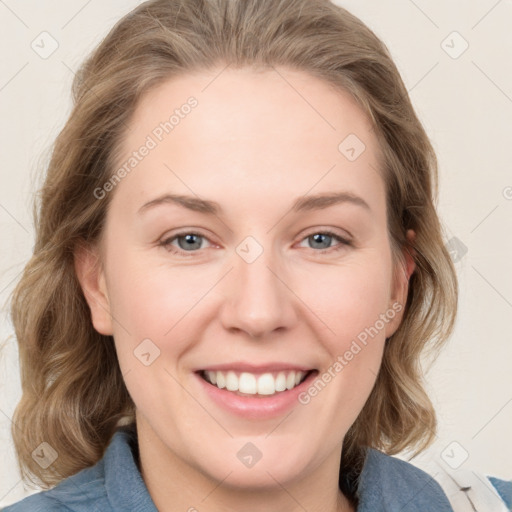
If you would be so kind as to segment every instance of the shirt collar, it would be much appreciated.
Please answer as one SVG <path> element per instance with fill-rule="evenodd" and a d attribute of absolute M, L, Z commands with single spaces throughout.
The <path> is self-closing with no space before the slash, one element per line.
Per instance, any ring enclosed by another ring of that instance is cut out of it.
<path fill-rule="evenodd" d="M 135 428 L 130 426 L 117 429 L 104 455 L 105 473 L 105 487 L 109 502 L 115 511 L 135 510 L 139 512 L 158 512 L 155 506 L 135 461 L 134 455 L 136 439 Z"/>

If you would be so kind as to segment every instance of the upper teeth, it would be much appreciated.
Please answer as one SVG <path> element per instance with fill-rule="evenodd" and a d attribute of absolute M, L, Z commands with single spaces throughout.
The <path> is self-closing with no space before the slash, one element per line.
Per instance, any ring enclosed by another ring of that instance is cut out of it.
<path fill-rule="evenodd" d="M 220 371 L 205 371 L 205 376 L 208 381 L 221 389 L 225 388 L 230 391 L 238 391 L 242 393 L 251 394 L 271 395 L 277 392 L 291 389 L 298 385 L 306 374 L 307 372 L 291 370 L 278 372 L 276 374 L 268 373 L 257 375 L 247 372 L 243 372 L 239 375 L 233 371 L 224 372 Z"/>

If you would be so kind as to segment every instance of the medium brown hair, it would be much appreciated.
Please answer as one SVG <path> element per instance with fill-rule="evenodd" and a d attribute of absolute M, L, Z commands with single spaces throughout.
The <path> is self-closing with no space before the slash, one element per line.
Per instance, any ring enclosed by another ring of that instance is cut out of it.
<path fill-rule="evenodd" d="M 435 152 L 413 108 L 408 93 L 387 48 L 369 28 L 349 12 L 327 0 L 154 0 L 144 3 L 121 19 L 82 65 L 73 82 L 74 105 L 70 117 L 55 141 L 44 184 L 35 209 L 36 240 L 34 251 L 12 296 L 12 317 L 19 346 L 23 395 L 14 415 L 12 433 L 23 478 L 48 488 L 100 459 L 118 425 L 134 422 L 134 405 L 122 378 L 112 337 L 101 335 L 93 328 L 90 311 L 74 271 L 74 254 L 78 243 L 94 243 L 101 234 L 111 194 L 99 201 L 93 192 L 112 176 L 117 151 L 141 97 L 154 87 L 175 76 L 202 70 L 249 67 L 268 68 L 279 66 L 306 72 L 352 94 L 372 122 L 382 153 L 382 175 L 386 185 L 388 230 L 395 260 L 400 262 L 408 228 L 416 232 L 413 255 L 417 266 L 409 281 L 409 293 L 401 326 L 386 342 L 382 364 L 374 387 L 359 416 L 344 438 L 341 468 L 351 469 L 356 463 L 363 447 L 370 446 L 392 454 L 414 447 L 417 453 L 431 444 L 436 431 L 436 414 L 422 384 L 423 372 L 420 359 L 423 353 L 436 353 L 452 332 L 456 314 L 458 289 L 454 267 L 443 242 L 441 226 L 434 206 L 437 199 L 437 162 Z M 40 467 L 31 456 L 32 451 L 44 440 L 57 450 L 59 456 L 47 470 Z"/>

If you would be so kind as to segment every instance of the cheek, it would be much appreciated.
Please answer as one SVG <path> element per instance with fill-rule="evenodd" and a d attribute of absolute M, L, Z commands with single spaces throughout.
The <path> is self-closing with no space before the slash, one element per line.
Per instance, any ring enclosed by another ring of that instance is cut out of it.
<path fill-rule="evenodd" d="M 333 432 L 347 431 L 350 426 L 356 419 L 370 394 L 380 367 L 385 343 L 385 326 L 394 318 L 395 312 L 389 303 L 390 298 L 389 289 L 391 274 L 386 265 L 375 260 L 370 264 L 353 265 L 348 268 L 337 268 L 323 275 L 320 285 L 307 297 L 308 306 L 318 317 L 315 323 L 324 334 L 319 338 L 328 355 L 317 379 L 304 393 L 300 398 L 303 404 L 315 403 L 314 407 L 322 407 L 323 414 L 327 414 Z"/>
<path fill-rule="evenodd" d="M 173 268 L 161 263 L 154 265 L 141 254 L 135 254 L 116 255 L 114 250 L 111 255 L 111 262 L 116 262 L 110 266 L 109 274 L 112 280 L 109 284 L 109 291 L 111 311 L 113 315 L 133 337 L 154 337 L 161 340 L 170 331 L 178 328 L 178 322 L 186 316 L 193 315 L 195 306 L 210 286 L 208 280 L 202 279 L 192 267 L 179 267 Z"/>
<path fill-rule="evenodd" d="M 355 264 L 345 267 L 332 268 L 328 273 L 323 271 L 319 286 L 311 290 L 305 301 L 327 328 L 321 328 L 325 334 L 320 339 L 329 356 L 328 360 L 319 377 L 323 381 L 318 386 L 319 390 L 324 385 L 331 390 L 322 395 L 322 401 L 331 407 L 333 426 L 343 422 L 343 428 L 347 429 L 356 418 L 373 388 L 381 363 L 385 342 L 386 325 L 391 321 L 395 313 L 390 304 L 390 281 L 391 277 L 390 262 L 383 255 L 379 258 L 369 257 L 363 262 L 363 257 Z M 314 399 L 316 389 L 310 389 L 304 398 L 306 402 Z M 316 325 L 321 325 L 317 318 Z"/>
<path fill-rule="evenodd" d="M 319 271 L 317 279 L 311 279 L 307 286 L 303 286 L 300 296 L 306 304 L 325 324 L 331 334 L 331 338 L 340 342 L 345 342 L 371 326 L 391 307 L 390 300 L 390 286 L 391 272 L 387 265 L 375 260 L 355 264 L 344 267 L 333 267 L 328 270 Z"/>

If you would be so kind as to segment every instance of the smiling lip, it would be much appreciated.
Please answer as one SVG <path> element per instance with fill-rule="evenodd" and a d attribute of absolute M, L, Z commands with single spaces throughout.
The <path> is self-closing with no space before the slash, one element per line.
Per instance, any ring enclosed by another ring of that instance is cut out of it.
<path fill-rule="evenodd" d="M 250 420 L 260 420 L 269 419 L 281 416 L 294 407 L 302 406 L 299 401 L 298 396 L 308 388 L 319 373 L 317 370 L 306 370 L 301 371 L 308 371 L 306 378 L 298 385 L 290 390 L 283 391 L 270 396 L 241 396 L 225 389 L 220 389 L 216 386 L 206 381 L 201 375 L 201 370 L 194 372 L 195 377 L 201 390 L 208 398 L 212 402 L 224 411 L 242 418 Z M 222 365 L 209 367 L 208 369 L 226 371 L 221 368 L 249 368 L 255 371 L 262 368 L 251 365 L 232 365 Z M 301 369 L 304 367 L 299 367 L 287 365 L 278 367 L 278 368 L 293 369 Z M 264 368 L 267 370 L 273 366 L 267 364 Z"/>

